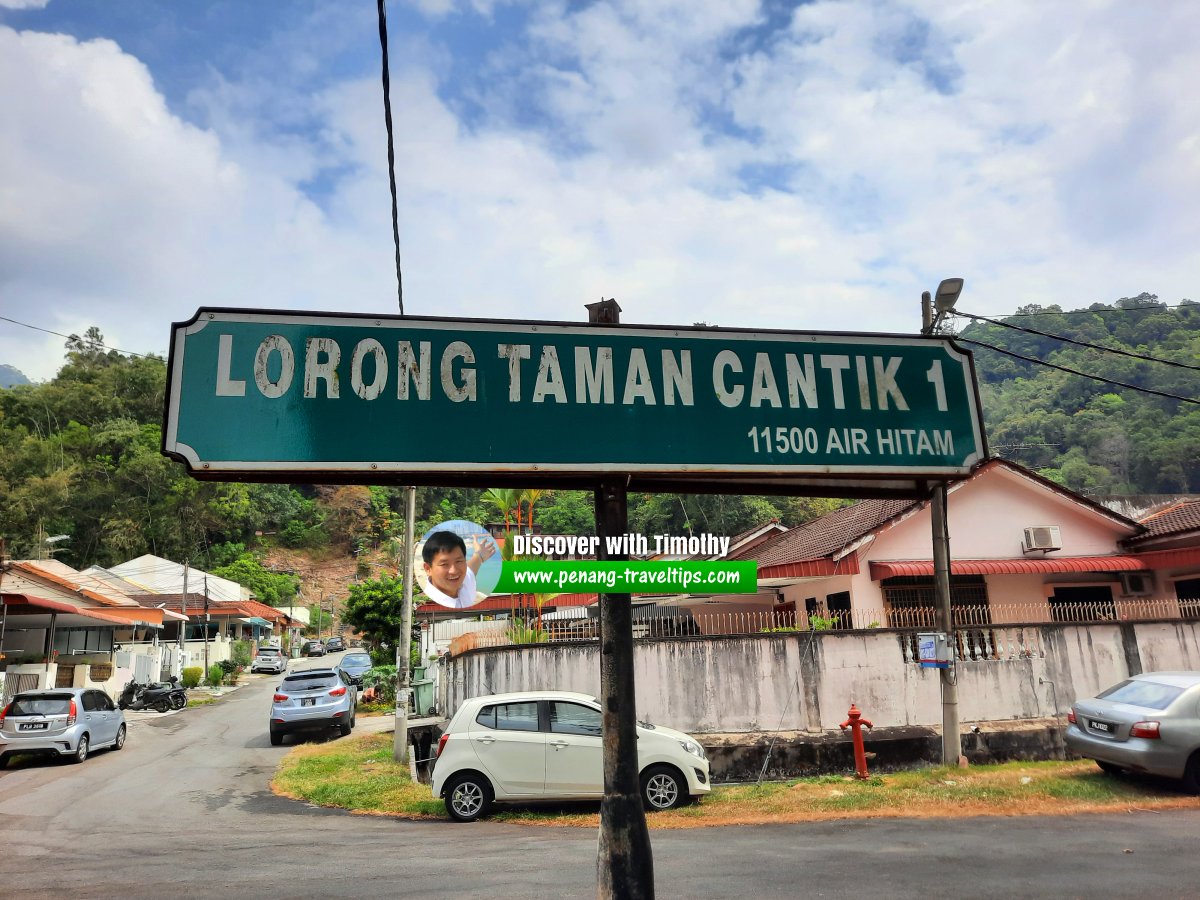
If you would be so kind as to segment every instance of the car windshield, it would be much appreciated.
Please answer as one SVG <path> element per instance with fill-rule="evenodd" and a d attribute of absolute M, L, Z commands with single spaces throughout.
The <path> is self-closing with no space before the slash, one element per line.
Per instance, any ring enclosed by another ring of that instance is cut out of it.
<path fill-rule="evenodd" d="M 14 700 L 9 710 L 10 716 L 58 715 L 69 714 L 71 695 L 53 695 L 49 696 L 19 697 Z"/>
<path fill-rule="evenodd" d="M 371 661 L 369 655 L 365 654 L 350 654 L 343 658 L 343 666 L 371 666 Z"/>
<path fill-rule="evenodd" d="M 1099 694 L 1097 698 L 1148 709 L 1159 710 L 1165 709 L 1183 692 L 1184 688 L 1143 680 L 1127 680 Z"/>

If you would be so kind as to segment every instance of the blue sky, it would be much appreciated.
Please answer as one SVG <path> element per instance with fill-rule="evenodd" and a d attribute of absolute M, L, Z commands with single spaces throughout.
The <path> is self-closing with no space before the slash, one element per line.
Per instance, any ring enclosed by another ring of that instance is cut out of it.
<path fill-rule="evenodd" d="M 410 314 L 583 320 L 583 303 L 615 295 L 629 323 L 692 323 L 812 330 L 913 331 L 919 324 L 919 294 L 947 275 L 965 276 L 964 310 L 995 315 L 1029 303 L 1083 305 L 1151 291 L 1170 303 L 1196 297 L 1200 237 L 1200 105 L 1188 100 L 1200 71 L 1193 48 L 1200 33 L 1200 5 L 1134 4 L 1112 0 L 985 3 L 952 0 L 523 2 L 500 0 L 390 0 L 388 12 L 406 306 Z M 391 312 L 395 296 L 375 2 L 0 0 L 0 314 L 64 333 L 98 325 L 112 345 L 135 351 L 165 351 L 169 325 L 202 305 Z M 0 322 L 0 360 L 44 380 L 61 364 L 61 340 Z"/>

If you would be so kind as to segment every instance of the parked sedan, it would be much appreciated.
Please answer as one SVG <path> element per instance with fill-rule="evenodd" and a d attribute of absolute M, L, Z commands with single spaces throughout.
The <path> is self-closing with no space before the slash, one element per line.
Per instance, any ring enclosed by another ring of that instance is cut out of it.
<path fill-rule="evenodd" d="M 493 802 L 601 798 L 603 794 L 601 705 L 588 695 L 564 692 L 524 692 L 467 699 L 455 714 L 439 742 L 432 781 L 433 797 L 443 798 L 448 814 L 457 821 L 469 822 L 487 814 Z M 710 792 L 709 765 L 704 749 L 689 735 L 663 727 L 639 722 L 637 749 L 643 802 L 650 811 L 671 808 Z"/>
<path fill-rule="evenodd" d="M 52 754 L 81 764 L 93 749 L 107 747 L 120 751 L 125 742 L 127 731 L 123 713 L 105 692 L 93 689 L 69 688 L 36 690 L 18 693 L 0 713 L 0 768 L 5 764 L 9 756 L 20 753 Z"/>
<path fill-rule="evenodd" d="M 363 687 L 363 675 L 374 666 L 368 653 L 360 651 L 351 651 L 345 655 L 339 664 L 338 669 L 345 673 L 356 686 Z"/>
<path fill-rule="evenodd" d="M 325 645 L 319 640 L 313 640 L 307 642 L 304 646 L 304 655 L 310 657 L 325 656 L 327 652 Z"/>
<path fill-rule="evenodd" d="M 1069 725 L 1065 736 L 1067 747 L 1081 756 L 1095 760 L 1103 770 L 1113 773 L 1126 770 L 1180 779 L 1188 792 L 1200 794 L 1200 672 L 1152 672 L 1134 676 L 1100 693 L 1097 697 L 1077 701 L 1068 715 Z"/>
<path fill-rule="evenodd" d="M 251 664 L 251 673 L 262 672 L 282 673 L 287 670 L 288 661 L 279 648 L 267 646 L 259 648 Z"/>
<path fill-rule="evenodd" d="M 337 728 L 343 736 L 350 734 L 355 724 L 357 701 L 357 689 L 345 674 L 331 669 L 312 669 L 295 672 L 286 676 L 274 694 L 270 713 L 269 730 L 271 745 L 281 745 L 286 734 L 304 731 L 319 731 Z"/>

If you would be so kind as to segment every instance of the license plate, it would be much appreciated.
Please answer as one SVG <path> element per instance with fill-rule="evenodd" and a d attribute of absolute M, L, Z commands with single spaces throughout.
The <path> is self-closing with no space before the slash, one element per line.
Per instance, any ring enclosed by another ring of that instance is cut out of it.
<path fill-rule="evenodd" d="M 20 726 L 20 730 L 27 731 L 40 730 L 44 730 L 48 728 L 48 723 L 44 722 L 39 722 L 35 723 L 22 723 Z"/>
<path fill-rule="evenodd" d="M 1089 722 L 1091 728 L 1094 730 L 1106 733 L 1112 733 L 1115 731 L 1115 727 L 1109 723 L 1093 720 Z"/>
<path fill-rule="evenodd" d="M 304 698 L 300 701 L 302 706 L 313 706 L 316 702 L 316 698 Z"/>

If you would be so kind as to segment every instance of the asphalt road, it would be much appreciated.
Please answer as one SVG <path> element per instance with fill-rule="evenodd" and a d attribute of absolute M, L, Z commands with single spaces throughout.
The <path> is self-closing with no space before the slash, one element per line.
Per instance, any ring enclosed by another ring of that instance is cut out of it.
<path fill-rule="evenodd" d="M 258 677 L 217 704 L 166 715 L 135 716 L 125 750 L 99 752 L 81 766 L 41 761 L 0 771 L 0 896 L 73 898 L 306 897 L 595 897 L 596 832 L 482 823 L 408 822 L 319 809 L 271 795 L 267 781 L 286 749 L 270 747 L 265 724 L 274 677 Z M 1194 897 L 1200 895 L 1199 812 L 1165 812 L 1064 818 L 893 820 L 652 832 L 658 895 L 690 898 L 809 897 Z"/>

